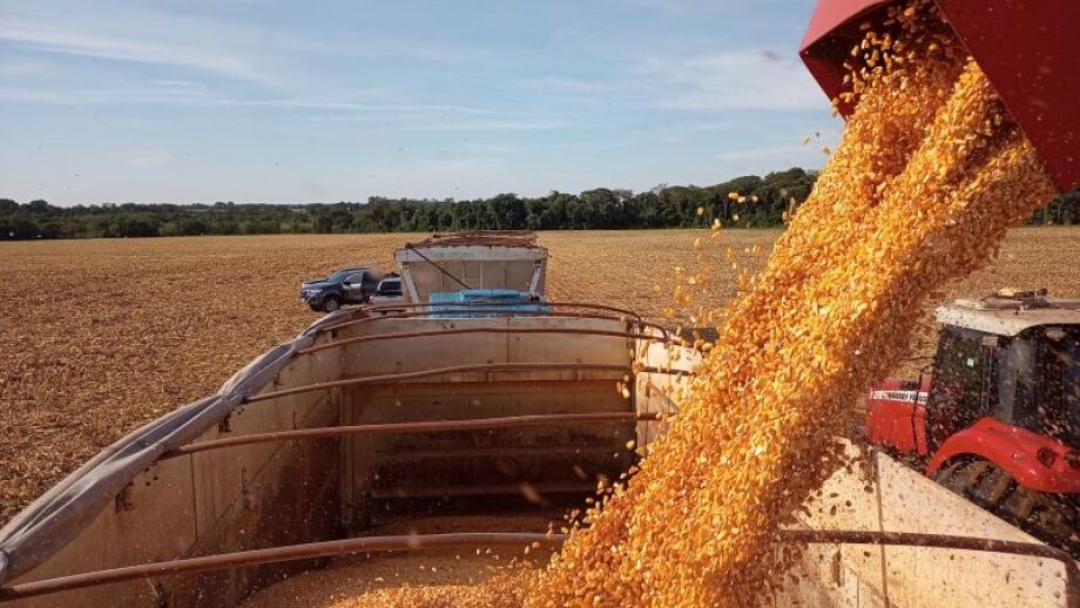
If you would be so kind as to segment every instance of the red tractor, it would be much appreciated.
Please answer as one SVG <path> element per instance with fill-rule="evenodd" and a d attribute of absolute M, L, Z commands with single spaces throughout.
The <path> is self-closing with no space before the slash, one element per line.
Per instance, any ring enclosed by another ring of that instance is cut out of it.
<path fill-rule="evenodd" d="M 1079 554 L 1080 550 L 1080 300 L 1052 299 L 1043 292 L 1001 292 L 983 299 L 961 299 L 936 311 L 942 327 L 932 375 L 918 380 L 889 380 L 869 394 L 866 428 L 870 441 L 921 470 L 929 477 L 1045 541 Z"/>

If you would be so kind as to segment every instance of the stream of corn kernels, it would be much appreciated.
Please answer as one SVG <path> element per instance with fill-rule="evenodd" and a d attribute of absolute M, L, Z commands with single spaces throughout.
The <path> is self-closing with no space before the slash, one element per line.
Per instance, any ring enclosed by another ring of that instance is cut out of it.
<path fill-rule="evenodd" d="M 858 105 L 847 126 L 841 146 L 821 176 L 813 194 L 778 242 L 765 271 L 756 279 L 750 292 L 736 303 L 681 412 L 628 485 L 588 516 L 588 526 L 578 529 L 525 603 L 530 606 L 638 606 L 677 607 L 756 606 L 790 563 L 776 551 L 772 536 L 841 463 L 838 438 L 855 414 L 859 394 L 905 352 L 926 296 L 947 280 L 967 274 L 988 261 L 1010 227 L 1053 196 L 1053 186 L 1030 145 L 1009 118 L 984 74 L 943 32 L 929 6 L 919 2 L 915 11 L 897 11 L 894 16 L 905 21 L 903 66 L 866 75 Z"/>
<path fill-rule="evenodd" d="M 1032 148 L 1008 116 L 984 74 L 953 40 L 928 0 L 917 0 L 889 13 L 890 37 L 867 29 L 865 42 L 853 52 L 852 91 L 860 97 L 839 146 L 822 173 L 809 200 L 799 210 L 749 291 L 730 306 L 716 343 L 664 438 L 654 443 L 636 474 L 590 511 L 549 567 L 478 588 L 446 590 L 437 600 L 411 593 L 355 605 L 485 606 L 526 604 L 529 608 L 575 606 L 686 608 L 759 606 L 790 563 L 791 556 L 777 551 L 773 536 L 843 462 L 838 438 L 856 414 L 858 397 L 869 383 L 886 373 L 907 348 L 924 300 L 947 280 L 967 274 L 989 261 L 1009 228 L 1053 196 L 1054 187 Z"/>

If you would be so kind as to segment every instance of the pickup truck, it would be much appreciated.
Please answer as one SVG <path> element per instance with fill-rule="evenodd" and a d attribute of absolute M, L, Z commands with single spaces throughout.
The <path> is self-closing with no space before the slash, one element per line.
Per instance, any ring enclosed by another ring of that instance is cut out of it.
<path fill-rule="evenodd" d="M 400 308 L 394 308 L 394 305 L 404 305 L 407 301 L 402 288 L 401 278 L 393 274 L 380 282 L 375 293 L 370 297 L 370 302 L 373 306 L 378 307 L 379 311 L 383 314 L 394 312 L 404 312 L 405 307 Z"/>
<path fill-rule="evenodd" d="M 300 297 L 313 311 L 335 312 L 344 304 L 363 304 L 368 302 L 384 275 L 371 267 L 355 267 L 338 270 L 327 277 L 305 281 L 301 286 Z"/>

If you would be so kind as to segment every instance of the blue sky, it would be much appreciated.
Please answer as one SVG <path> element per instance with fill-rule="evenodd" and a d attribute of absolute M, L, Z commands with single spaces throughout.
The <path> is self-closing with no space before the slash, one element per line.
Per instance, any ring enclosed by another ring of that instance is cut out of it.
<path fill-rule="evenodd" d="M 604 186 L 644 190 L 661 183 L 708 185 L 737 175 L 824 163 L 823 145 L 832 145 L 840 126 L 829 114 L 829 104 L 797 60 L 798 49 L 814 0 L 381 0 L 142 0 L 0 0 L 0 195 L 24 202 L 40 197 L 61 204 L 113 202 L 304 202 L 363 201 L 370 195 L 463 198 L 509 192 L 531 195 Z M 816 131 L 823 138 L 803 147 L 803 137 Z"/>

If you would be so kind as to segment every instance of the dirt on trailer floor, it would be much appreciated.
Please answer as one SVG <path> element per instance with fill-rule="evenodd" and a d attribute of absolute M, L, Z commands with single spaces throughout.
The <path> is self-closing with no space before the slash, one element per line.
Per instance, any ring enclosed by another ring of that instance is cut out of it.
<path fill-rule="evenodd" d="M 0 522 L 6 522 L 42 492 L 118 437 L 176 407 L 213 392 L 233 373 L 262 351 L 297 334 L 319 315 L 309 310 L 298 299 L 299 283 L 344 266 L 374 262 L 384 267 L 391 266 L 393 252 L 407 241 L 418 241 L 427 235 L 296 235 L 0 243 Z M 739 273 L 756 274 L 762 267 L 778 231 L 724 229 L 715 241 L 704 230 L 540 233 L 540 244 L 550 249 L 548 293 L 556 301 L 589 301 L 633 308 L 654 319 L 700 325 L 687 317 L 666 319 L 678 275 L 699 302 L 720 307 L 736 294 Z M 1080 296 L 1080 228 L 1025 228 L 1011 232 L 995 264 L 953 285 L 934 299 L 939 302 L 961 294 L 983 294 L 999 287 L 1048 287 L 1055 295 Z M 690 290 L 684 278 L 709 265 L 714 270 L 708 283 Z M 931 351 L 934 324 L 926 323 L 923 354 Z M 904 363 L 909 369 L 922 361 Z"/>

